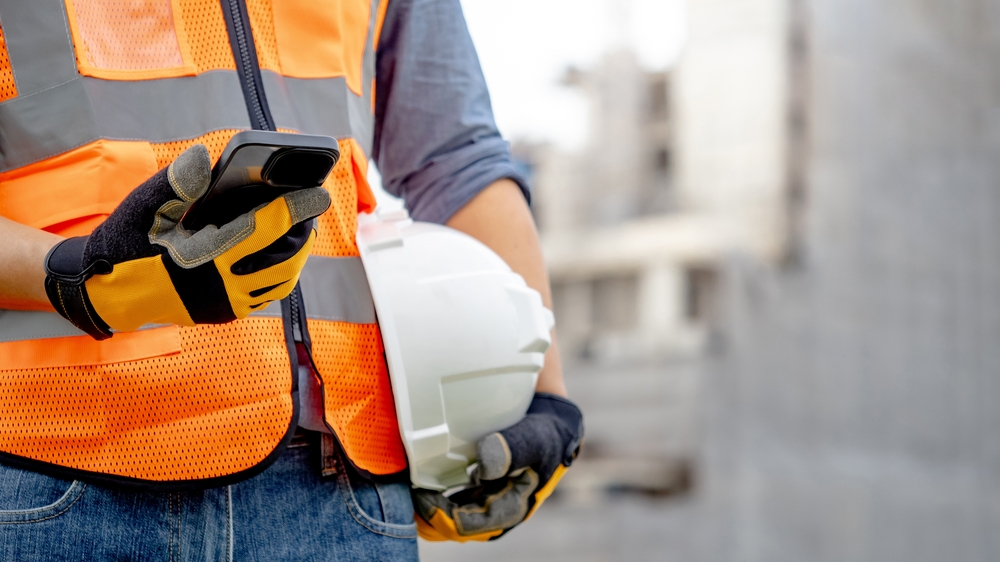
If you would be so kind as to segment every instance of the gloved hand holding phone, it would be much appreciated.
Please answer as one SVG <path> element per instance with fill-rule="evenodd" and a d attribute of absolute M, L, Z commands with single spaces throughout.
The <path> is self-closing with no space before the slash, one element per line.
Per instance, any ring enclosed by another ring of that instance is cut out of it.
<path fill-rule="evenodd" d="M 185 211 L 210 188 L 213 164 L 205 146 L 195 145 L 130 193 L 103 223 L 88 236 L 66 239 L 55 246 L 46 257 L 46 291 L 56 311 L 97 340 L 111 337 L 114 331 L 132 331 L 148 323 L 187 325 L 223 323 L 244 317 L 272 301 L 282 299 L 292 291 L 305 264 L 315 235 L 313 218 L 324 212 L 331 203 L 329 195 L 321 186 L 292 191 L 216 227 L 212 225 L 190 233 L 179 226 Z"/>
<path fill-rule="evenodd" d="M 583 436 L 582 413 L 576 405 L 566 398 L 546 393 L 536 393 L 524 419 L 508 429 L 485 436 L 478 444 L 479 465 L 475 477 L 479 484 L 446 497 L 440 492 L 417 489 L 413 491 L 417 525 L 421 538 L 434 541 L 484 541 L 498 538 L 520 523 L 528 519 L 551 493 L 578 453 Z"/>

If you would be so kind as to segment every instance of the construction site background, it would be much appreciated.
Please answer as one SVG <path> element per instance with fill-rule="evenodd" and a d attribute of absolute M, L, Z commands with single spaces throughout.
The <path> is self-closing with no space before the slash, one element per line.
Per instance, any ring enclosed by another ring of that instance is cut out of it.
<path fill-rule="evenodd" d="M 687 0 L 684 49 L 670 68 L 649 68 L 625 41 L 615 44 L 596 62 L 551 77 L 588 100 L 587 139 L 571 149 L 533 139 L 515 141 L 514 152 L 535 186 L 533 207 L 552 275 L 557 322 L 570 393 L 586 413 L 587 437 L 583 455 L 555 494 L 529 523 L 488 545 L 420 543 L 423 560 L 656 561 L 967 561 L 1000 559 L 1000 279 L 1000 3 L 980 0 Z"/>

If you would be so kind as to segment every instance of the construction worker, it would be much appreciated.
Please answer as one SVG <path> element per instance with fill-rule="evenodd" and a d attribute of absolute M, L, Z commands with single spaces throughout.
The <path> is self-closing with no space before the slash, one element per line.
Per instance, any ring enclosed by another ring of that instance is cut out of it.
<path fill-rule="evenodd" d="M 416 560 L 416 533 L 432 539 L 479 540 L 497 538 L 531 515 L 548 495 L 576 454 L 582 434 L 581 413 L 566 397 L 557 348 L 551 345 L 526 419 L 479 442 L 478 485 L 450 497 L 427 491 L 410 492 L 377 323 L 350 314 L 358 252 L 354 239 L 357 213 L 371 211 L 375 202 L 365 178 L 369 156 L 377 162 L 387 190 L 403 198 L 415 219 L 447 224 L 488 245 L 549 302 L 548 283 L 527 201 L 529 192 L 494 124 L 489 97 L 457 0 L 65 0 L 1 0 L 0 5 L 0 387 L 0 560 L 116 559 L 223 560 Z M 190 234 L 177 226 L 182 213 L 208 188 L 211 164 L 236 132 L 247 129 L 284 130 L 337 137 L 342 157 L 325 185 L 275 199 L 219 227 Z"/>

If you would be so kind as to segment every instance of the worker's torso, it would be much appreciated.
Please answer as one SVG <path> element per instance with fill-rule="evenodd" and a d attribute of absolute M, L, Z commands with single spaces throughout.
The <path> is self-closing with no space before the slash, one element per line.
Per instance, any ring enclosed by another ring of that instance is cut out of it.
<path fill-rule="evenodd" d="M 355 242 L 356 213 L 375 204 L 364 177 L 373 131 L 374 47 L 385 6 L 376 0 L 81 0 L 0 0 L 0 216 L 65 236 L 88 234 L 134 188 L 194 143 L 204 143 L 216 159 L 234 133 L 266 123 L 277 129 L 338 137 L 342 155 L 327 184 L 334 204 L 318 221 L 318 236 L 302 278 L 302 292 L 247 318 L 223 325 L 150 327 L 97 343 L 52 313 L 0 311 L 0 459 L 74 476 L 99 474 L 119 483 L 132 479 L 170 483 L 200 481 L 201 486 L 245 476 L 265 467 L 295 427 L 295 376 L 289 351 L 298 340 L 308 348 L 321 381 L 326 420 L 354 464 L 373 474 L 391 474 L 406 468 L 379 333 Z"/>

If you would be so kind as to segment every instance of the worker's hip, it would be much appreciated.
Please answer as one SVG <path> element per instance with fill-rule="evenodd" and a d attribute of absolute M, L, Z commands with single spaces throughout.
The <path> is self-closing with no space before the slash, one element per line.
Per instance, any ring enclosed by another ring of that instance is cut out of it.
<path fill-rule="evenodd" d="M 417 550 L 412 501 L 407 483 L 375 484 L 355 474 L 338 459 L 327 459 L 325 472 L 318 436 L 314 435 L 289 448 L 277 462 L 260 475 L 232 486 L 195 492 L 153 493 L 122 492 L 79 482 L 66 481 L 0 464 L 0 561 L 142 559 L 193 560 L 417 560 Z"/>

